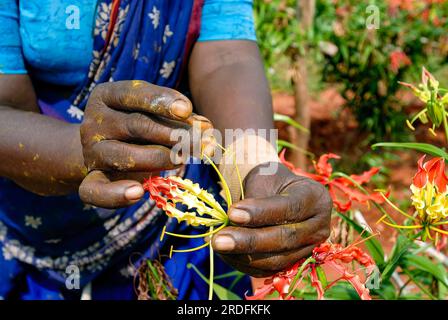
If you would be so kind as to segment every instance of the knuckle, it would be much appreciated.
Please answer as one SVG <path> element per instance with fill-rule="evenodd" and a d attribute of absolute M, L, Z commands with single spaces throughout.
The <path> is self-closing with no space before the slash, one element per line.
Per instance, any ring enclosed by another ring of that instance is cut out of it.
<path fill-rule="evenodd" d="M 245 251 L 250 252 L 254 252 L 256 249 L 256 237 L 255 233 L 251 232 L 253 233 L 249 233 L 249 234 L 246 238 L 245 245 L 248 247 L 242 249 Z"/>
<path fill-rule="evenodd" d="M 171 163 L 170 157 L 168 156 L 164 149 L 160 148 L 155 148 L 152 152 L 152 163 L 153 161 L 155 167 L 161 168 L 169 166 Z"/>
<path fill-rule="evenodd" d="M 101 162 L 106 168 L 118 171 L 124 171 L 127 169 L 127 165 L 120 159 L 127 159 L 129 154 L 128 149 L 124 146 L 112 144 L 107 146 L 101 145 L 97 150 L 97 155 Z M 101 143 L 96 144 L 100 145 Z"/>
<path fill-rule="evenodd" d="M 286 251 L 290 249 L 290 245 L 297 242 L 297 231 L 295 227 L 291 225 L 285 225 L 280 227 L 280 241 L 279 246 L 281 251 Z"/>
<path fill-rule="evenodd" d="M 287 201 L 286 212 L 286 216 L 287 220 L 291 220 L 295 221 L 295 220 L 299 219 L 303 212 L 305 207 L 306 199 L 303 197 L 295 197 L 295 198 L 289 201 Z"/>
<path fill-rule="evenodd" d="M 84 119 L 84 120 L 80 127 L 80 133 L 81 143 L 82 145 L 86 145 L 88 140 L 90 124 L 90 120 L 86 119 Z"/>
<path fill-rule="evenodd" d="M 130 115 L 130 119 L 126 125 L 128 133 L 131 137 L 138 138 L 149 137 L 154 134 L 154 123 L 150 119 L 150 118 L 140 113 L 134 113 Z"/>
<path fill-rule="evenodd" d="M 98 98 L 100 99 L 109 92 L 110 84 L 111 83 L 100 83 L 96 85 L 91 94 L 91 98 Z"/>

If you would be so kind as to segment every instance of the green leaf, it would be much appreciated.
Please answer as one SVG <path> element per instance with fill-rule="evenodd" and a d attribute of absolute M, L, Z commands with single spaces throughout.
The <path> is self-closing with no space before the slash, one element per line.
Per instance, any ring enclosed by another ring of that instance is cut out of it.
<path fill-rule="evenodd" d="M 312 159 L 314 159 L 314 154 L 304 149 L 300 148 L 293 144 L 289 142 L 284 140 L 278 139 L 277 142 L 277 150 L 279 154 L 283 149 L 283 148 L 287 148 L 295 150 L 308 156 Z"/>
<path fill-rule="evenodd" d="M 346 282 L 340 282 L 331 287 L 330 289 L 326 290 L 325 294 L 325 298 L 327 299 L 340 300 L 360 300 L 359 296 L 354 288 Z"/>
<path fill-rule="evenodd" d="M 371 295 L 376 295 L 380 297 L 381 299 L 386 300 L 396 300 L 397 298 L 397 291 L 395 287 L 392 283 L 392 282 L 388 280 L 386 281 L 382 281 L 380 285 L 379 289 L 371 289 Z"/>
<path fill-rule="evenodd" d="M 375 149 L 379 147 L 391 148 L 402 149 L 410 149 L 414 150 L 435 156 L 441 157 L 445 159 L 445 161 L 448 161 L 448 153 L 447 153 L 442 149 L 434 146 L 430 144 L 422 143 L 401 143 L 385 142 L 381 142 L 383 143 L 379 143 L 372 145 L 372 149 Z"/>
<path fill-rule="evenodd" d="M 218 280 L 231 277 L 237 277 L 243 275 L 244 277 L 244 273 L 243 273 L 239 271 L 233 271 L 223 274 L 214 277 L 215 280 Z"/>
<path fill-rule="evenodd" d="M 403 267 L 407 267 L 408 268 L 413 267 L 419 270 L 423 271 L 432 275 L 443 284 L 448 288 L 448 277 L 447 272 L 444 267 L 434 262 L 428 258 L 423 256 L 419 256 L 411 254 L 406 254 L 402 260 Z"/>
<path fill-rule="evenodd" d="M 317 268 L 316 266 L 316 271 L 318 278 L 321 283 L 323 288 L 326 288 L 328 284 L 327 278 L 325 272 L 322 268 L 323 267 L 318 266 Z"/>
<path fill-rule="evenodd" d="M 309 133 L 309 130 L 301 125 L 300 124 L 290 117 L 285 115 L 275 113 L 274 116 L 274 121 L 278 121 L 286 123 L 303 132 L 308 133 Z"/>
<path fill-rule="evenodd" d="M 384 265 L 385 261 L 384 260 L 384 252 L 380 242 L 375 238 L 373 237 L 367 240 L 366 240 L 365 244 L 368 250 L 378 267 L 379 268 Z M 354 228 L 354 230 L 361 234 L 363 238 L 371 237 L 371 233 L 366 230 L 361 226 L 351 219 L 345 215 L 338 212 L 337 214 L 350 225 Z"/>
<path fill-rule="evenodd" d="M 217 295 L 220 300 L 242 300 L 238 295 L 218 284 L 214 283 L 213 288 L 215 294 Z M 187 266 L 187 268 L 192 268 L 209 286 L 209 281 L 197 268 L 197 267 L 190 263 Z"/>
<path fill-rule="evenodd" d="M 413 245 L 413 241 L 403 236 L 399 235 L 397 238 L 396 243 L 392 251 L 391 257 L 384 267 L 381 278 L 382 283 L 389 280 L 393 273 L 399 265 L 402 257 L 409 249 Z"/>

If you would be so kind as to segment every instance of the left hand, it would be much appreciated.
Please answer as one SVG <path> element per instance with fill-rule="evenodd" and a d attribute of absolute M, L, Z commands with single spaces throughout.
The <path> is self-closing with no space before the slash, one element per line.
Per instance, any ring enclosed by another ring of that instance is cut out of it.
<path fill-rule="evenodd" d="M 276 175 L 260 175 L 260 170 L 265 164 L 258 166 L 251 170 L 244 181 L 245 199 L 232 205 L 229 211 L 229 216 L 233 225 L 225 228 L 214 236 L 212 240 L 214 250 L 221 254 L 222 259 L 239 270 L 256 277 L 261 277 L 271 275 L 293 265 L 297 261 L 310 255 L 314 247 L 327 239 L 330 234 L 330 218 L 332 206 L 332 200 L 324 186 L 308 178 L 295 175 L 280 163 Z"/>

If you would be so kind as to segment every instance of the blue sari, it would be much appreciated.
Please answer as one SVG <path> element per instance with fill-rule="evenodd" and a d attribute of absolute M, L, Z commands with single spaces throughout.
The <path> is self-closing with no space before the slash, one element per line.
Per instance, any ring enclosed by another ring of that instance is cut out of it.
<path fill-rule="evenodd" d="M 203 243 L 202 239 L 159 239 L 162 228 L 166 224 L 168 232 L 193 233 L 190 227 L 167 218 L 146 195 L 142 200 L 130 207 L 114 210 L 97 208 L 83 204 L 77 194 L 60 197 L 43 197 L 27 191 L 7 179 L 0 179 L 0 299 L 79 299 L 83 288 L 89 285 L 91 299 L 135 299 L 134 278 L 139 263 L 144 259 L 161 259 L 175 287 L 179 292 L 179 299 L 207 299 L 208 287 L 194 270 L 186 267 L 190 263 L 194 265 L 204 274 L 208 274 L 208 249 L 187 253 L 175 253 L 171 259 L 165 259 L 172 245 L 179 249 L 194 247 Z M 140 1 L 124 0 L 105 0 L 99 2 L 94 34 L 94 50 L 89 72 L 84 82 L 69 99 L 63 99 L 43 90 L 38 90 L 38 100 L 43 114 L 72 123 L 80 123 L 89 95 L 97 84 L 109 81 L 140 79 L 162 86 L 178 88 L 182 80 L 188 55 L 198 35 L 202 0 L 144 0 Z M 218 196 L 219 190 L 216 177 L 208 165 L 191 164 L 177 171 L 165 172 L 164 175 L 177 174 L 196 182 Z M 246 277 L 233 290 L 241 295 L 251 286 Z M 232 270 L 217 258 L 215 274 L 227 273 Z M 79 275 L 80 288 L 67 285 L 77 283 L 72 281 L 73 272 Z"/>

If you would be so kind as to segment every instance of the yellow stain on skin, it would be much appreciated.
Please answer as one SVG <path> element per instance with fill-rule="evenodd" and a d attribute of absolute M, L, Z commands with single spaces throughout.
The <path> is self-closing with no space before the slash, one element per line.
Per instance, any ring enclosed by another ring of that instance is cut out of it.
<path fill-rule="evenodd" d="M 52 176 L 50 176 L 50 180 L 51 182 L 55 182 L 57 180 Z"/>
<path fill-rule="evenodd" d="M 92 140 L 96 142 L 101 142 L 99 141 L 105 140 L 105 136 L 99 134 L 95 134 L 92 139 Z"/>
<path fill-rule="evenodd" d="M 130 156 L 129 158 L 129 162 L 127 166 L 128 168 L 132 168 L 135 167 L 135 159 L 134 161 L 133 157 Z"/>
<path fill-rule="evenodd" d="M 18 143 L 20 144 L 18 145 L 20 149 L 24 149 L 24 145 L 22 143 Z"/>
<path fill-rule="evenodd" d="M 24 171 L 23 174 L 25 177 L 29 177 L 30 175 L 28 171 Z"/>
<path fill-rule="evenodd" d="M 131 82 L 133 88 L 135 88 L 143 85 L 144 82 L 139 80 L 133 80 L 132 83 Z"/>
<path fill-rule="evenodd" d="M 104 119 L 103 115 L 101 114 L 99 115 L 97 115 L 95 119 L 96 119 L 96 123 L 99 125 L 101 125 Z"/>
<path fill-rule="evenodd" d="M 87 168 L 85 167 L 80 167 L 80 171 L 83 176 L 87 176 L 88 172 Z"/>
<path fill-rule="evenodd" d="M 35 154 L 33 158 L 33 162 L 34 161 L 38 160 L 40 156 L 38 155 L 40 154 Z"/>

